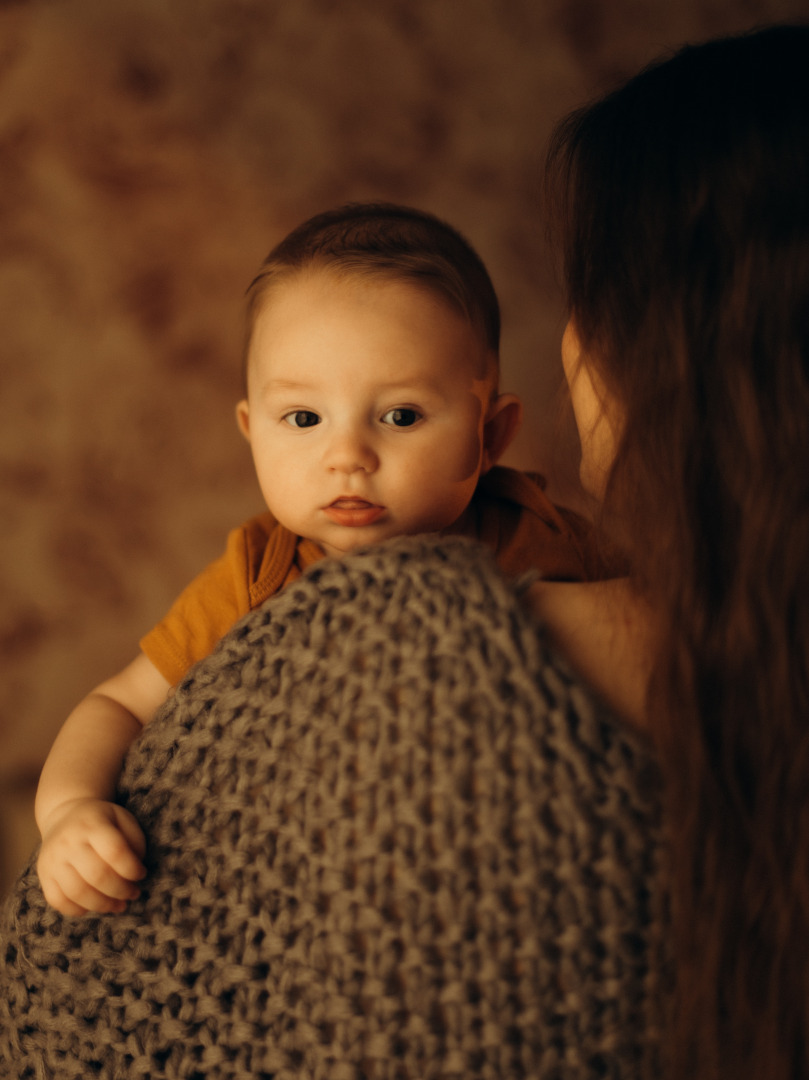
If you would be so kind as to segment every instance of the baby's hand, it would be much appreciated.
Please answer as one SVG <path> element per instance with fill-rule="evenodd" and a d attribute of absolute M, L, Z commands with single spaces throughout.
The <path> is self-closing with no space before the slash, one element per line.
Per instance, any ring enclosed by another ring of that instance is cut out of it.
<path fill-rule="evenodd" d="M 36 867 L 46 901 L 63 914 L 75 916 L 87 913 L 119 913 L 125 910 L 127 902 L 140 896 L 136 883 L 147 874 L 142 862 L 146 847 L 144 835 L 134 817 L 122 807 L 109 802 L 89 798 L 72 801 L 55 811 L 46 825 Z"/>

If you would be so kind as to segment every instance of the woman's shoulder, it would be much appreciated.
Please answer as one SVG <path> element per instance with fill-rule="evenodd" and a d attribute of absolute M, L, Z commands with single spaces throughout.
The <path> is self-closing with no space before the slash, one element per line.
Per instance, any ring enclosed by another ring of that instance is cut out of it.
<path fill-rule="evenodd" d="M 664 919 L 657 884 L 661 854 L 653 763 L 638 735 L 611 715 L 554 649 L 526 601 L 526 584 L 509 582 L 480 546 L 460 539 L 411 538 L 315 565 L 281 594 L 245 617 L 176 689 L 168 705 L 130 749 L 119 790 L 149 837 L 150 876 L 141 899 L 123 916 L 41 929 L 48 916 L 31 875 L 20 883 L 6 915 L 11 937 L 41 943 L 24 973 L 27 1001 L 48 1001 L 43 1018 L 94 1015 L 93 1041 L 119 1028 L 121 982 L 177 1061 L 190 1059 L 199 1038 L 237 1060 L 247 1026 L 263 1035 L 251 1049 L 253 1069 L 294 1072 L 303 1058 L 354 1073 L 375 1058 L 400 1062 L 411 1076 L 445 1073 L 595 1077 L 637 1075 L 640 1059 L 655 1056 Z M 178 1043 L 166 995 L 183 1007 L 184 1038 Z M 32 1006 L 21 1005 L 13 1022 L 33 1031 Z M 87 1026 L 66 1022 L 61 1027 L 76 1044 Z M 124 956 L 128 979 L 114 976 Z M 177 982 L 177 956 L 187 974 Z"/>
<path fill-rule="evenodd" d="M 341 736 L 348 734 L 356 742 L 358 718 L 364 718 L 362 729 L 390 739 L 393 727 L 431 752 L 437 741 L 465 769 L 473 759 L 478 769 L 487 755 L 500 767 L 504 761 L 498 747 L 507 747 L 532 774 L 531 783 L 546 786 L 563 759 L 569 775 L 594 797 L 603 786 L 635 787 L 635 802 L 655 765 L 644 735 L 615 715 L 559 648 L 542 616 L 533 609 L 530 580 L 508 580 L 482 545 L 462 538 L 404 537 L 336 560 L 324 559 L 266 605 L 242 619 L 186 683 L 170 711 L 194 710 L 223 686 L 242 700 L 245 715 L 281 711 L 291 734 L 299 723 L 310 730 L 315 717 L 324 717 L 321 734 L 343 755 Z M 232 738 L 231 723 L 222 715 L 209 720 L 222 726 L 221 738 Z"/>
<path fill-rule="evenodd" d="M 385 941 L 409 942 L 390 984 L 363 1007 L 438 1016 L 443 1002 L 471 977 L 478 988 L 465 1025 L 474 1059 L 478 1032 L 496 1032 L 497 1045 L 509 1046 L 509 1011 L 485 1005 L 501 999 L 505 979 L 520 1008 L 520 1065 L 539 1069 L 575 1050 L 583 1062 L 614 1061 L 614 1075 L 630 1075 L 641 1048 L 653 1042 L 650 970 L 661 967 L 659 788 L 655 763 L 641 734 L 614 717 L 557 651 L 526 601 L 528 583 L 507 580 L 482 546 L 460 538 L 403 538 L 338 560 L 325 559 L 239 624 L 176 693 L 161 734 L 156 720 L 144 737 L 175 747 L 162 755 L 144 743 L 124 778 L 140 819 L 167 853 L 163 868 L 169 882 L 184 878 L 195 842 L 205 849 L 205 865 L 234 878 L 227 844 L 235 814 L 242 823 L 237 852 L 251 873 L 234 877 L 247 905 L 281 887 L 295 901 L 285 916 L 293 930 L 339 946 L 352 961 L 339 970 L 386 970 Z M 354 993 L 335 966 L 321 979 L 326 998 Z M 152 770 L 150 784 L 136 783 L 137 768 Z M 595 1065 L 583 1064 L 579 1076 L 603 1075 Z M 183 821 L 183 844 L 172 841 L 176 821 Z M 425 1060 L 413 1060 L 413 1075 L 424 1075 Z"/>
<path fill-rule="evenodd" d="M 574 672 L 611 711 L 638 732 L 648 737 L 650 730 L 646 701 L 657 636 L 654 615 L 645 602 L 634 592 L 626 578 L 587 583 L 536 582 L 531 588 L 529 598 L 531 609 L 542 622 L 547 635 Z"/>

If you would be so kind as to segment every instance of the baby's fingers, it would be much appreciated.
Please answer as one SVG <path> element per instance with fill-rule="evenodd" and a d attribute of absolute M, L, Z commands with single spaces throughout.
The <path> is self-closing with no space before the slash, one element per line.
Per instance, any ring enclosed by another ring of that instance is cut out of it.
<path fill-rule="evenodd" d="M 136 845 L 141 854 L 145 852 L 145 841 L 141 830 L 133 818 L 122 810 L 122 815 L 118 816 L 117 827 L 110 825 L 95 831 L 91 839 L 91 849 L 100 862 L 119 879 L 123 879 L 127 884 L 141 880 L 146 874 L 146 870 L 141 860 L 135 852 L 132 845 Z"/>
<path fill-rule="evenodd" d="M 43 894 L 48 904 L 64 915 L 71 916 L 80 916 L 86 913 L 86 909 L 69 898 L 56 878 L 47 875 L 41 870 L 40 877 Z M 63 870 L 61 879 L 65 880 L 65 870 Z"/>
<path fill-rule="evenodd" d="M 43 891 L 49 904 L 66 916 L 81 916 L 90 913 L 106 914 L 111 913 L 121 914 L 126 908 L 126 901 L 109 896 L 90 885 L 72 865 L 64 866 L 58 881 L 54 878 L 43 882 Z"/>
<path fill-rule="evenodd" d="M 142 860 L 146 851 L 146 840 L 142 830 L 134 816 L 128 810 L 114 803 L 112 807 L 118 827 L 125 837 L 132 851 Z"/>
<path fill-rule="evenodd" d="M 121 912 L 126 909 L 126 899 L 133 899 L 137 890 L 131 883 L 125 882 L 101 862 L 88 845 L 76 849 L 66 858 L 46 861 L 39 868 L 41 884 L 46 901 L 63 914 L 70 916 L 80 916 L 90 911 L 98 913 Z"/>

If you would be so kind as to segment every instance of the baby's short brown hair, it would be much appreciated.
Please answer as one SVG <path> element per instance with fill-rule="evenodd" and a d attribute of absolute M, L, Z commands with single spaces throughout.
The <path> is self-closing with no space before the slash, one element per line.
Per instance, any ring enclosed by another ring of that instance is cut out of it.
<path fill-rule="evenodd" d="M 480 256 L 458 231 L 433 215 L 406 206 L 379 202 L 348 204 L 314 216 L 297 227 L 270 252 L 247 291 L 246 359 L 257 312 L 273 284 L 297 272 L 317 268 L 351 275 L 384 276 L 392 280 L 417 284 L 437 294 L 469 321 L 485 343 L 496 372 L 498 364 L 500 332 L 500 308 L 493 284 Z"/>

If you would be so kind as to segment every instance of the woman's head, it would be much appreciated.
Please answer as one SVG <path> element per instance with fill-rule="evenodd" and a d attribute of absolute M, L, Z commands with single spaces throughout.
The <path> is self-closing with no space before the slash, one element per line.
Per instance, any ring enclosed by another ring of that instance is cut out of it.
<path fill-rule="evenodd" d="M 705 468 L 704 481 L 727 486 L 725 513 L 741 513 L 750 483 L 770 483 L 773 472 L 805 495 L 798 477 L 809 474 L 800 457 L 809 444 L 809 27 L 775 27 L 750 35 L 689 47 L 653 66 L 603 100 L 572 115 L 558 130 L 550 152 L 548 177 L 553 228 L 560 230 L 567 300 L 582 350 L 623 417 L 623 435 L 608 496 L 628 520 L 660 511 L 665 489 L 681 490 L 694 480 L 688 469 Z M 688 507 L 671 506 L 671 513 L 688 513 Z"/>
<path fill-rule="evenodd" d="M 547 178 L 552 227 L 560 232 L 572 340 L 610 421 L 617 445 L 603 487 L 603 522 L 627 553 L 632 574 L 659 614 L 661 634 L 649 698 L 649 723 L 660 745 L 665 784 L 677 985 L 672 1032 L 668 1034 L 673 1076 L 788 1079 L 809 1075 L 809 578 L 809 29 L 783 26 L 683 49 L 562 123 L 551 146 Z"/>

